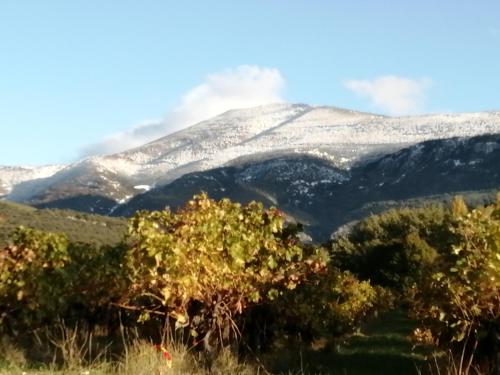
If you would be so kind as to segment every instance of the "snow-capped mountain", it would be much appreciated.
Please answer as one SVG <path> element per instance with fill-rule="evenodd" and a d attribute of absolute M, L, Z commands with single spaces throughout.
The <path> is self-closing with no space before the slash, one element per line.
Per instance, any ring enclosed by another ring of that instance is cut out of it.
<path fill-rule="evenodd" d="M 91 212 L 108 213 L 118 210 L 119 206 L 138 194 L 155 187 L 164 185 L 188 173 L 241 163 L 247 161 L 264 160 L 287 155 L 306 155 L 323 160 L 343 173 L 358 165 L 365 164 L 381 156 L 427 140 L 455 137 L 470 137 L 483 134 L 500 133 L 500 112 L 431 115 L 411 117 L 389 117 L 329 107 L 318 107 L 300 104 L 275 104 L 248 109 L 232 110 L 210 119 L 140 147 L 114 155 L 94 157 L 60 168 L 53 169 L 51 175 L 44 178 L 13 180 L 4 173 L 5 168 L 0 169 L 0 184 L 5 184 L 8 199 L 39 205 L 76 208 Z"/>
<path fill-rule="evenodd" d="M 381 157 L 366 163 L 360 163 L 347 170 L 335 166 L 329 161 L 302 155 L 287 155 L 266 160 L 245 162 L 241 164 L 188 174 L 170 183 L 135 197 L 117 209 L 116 214 L 129 216 L 139 209 L 161 209 L 168 205 L 173 208 L 183 205 L 189 198 L 203 190 L 216 200 L 225 197 L 244 203 L 253 200 L 276 206 L 305 225 L 305 231 L 318 241 L 327 240 L 331 233 L 347 223 L 395 206 L 420 204 L 424 201 L 449 201 L 454 194 L 462 194 L 473 204 L 482 204 L 493 198 L 500 187 L 500 134 L 473 137 L 426 141 Z"/>

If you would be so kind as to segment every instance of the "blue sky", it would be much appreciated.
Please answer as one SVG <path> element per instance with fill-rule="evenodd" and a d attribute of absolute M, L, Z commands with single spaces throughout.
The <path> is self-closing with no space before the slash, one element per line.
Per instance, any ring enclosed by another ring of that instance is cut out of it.
<path fill-rule="evenodd" d="M 451 111 L 500 110 L 500 0 L 345 1 L 325 0 L 180 1 L 78 0 L 2 0 L 0 6 L 0 165 L 67 163 L 95 153 L 113 152 L 177 129 L 233 106 L 248 106 L 273 101 L 282 101 L 329 105 L 396 115 Z"/>

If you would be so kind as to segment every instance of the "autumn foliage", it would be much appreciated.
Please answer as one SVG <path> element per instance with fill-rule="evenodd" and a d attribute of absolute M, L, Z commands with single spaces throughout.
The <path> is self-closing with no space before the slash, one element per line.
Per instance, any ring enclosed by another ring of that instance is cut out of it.
<path fill-rule="evenodd" d="M 239 318 L 253 305 L 264 304 L 277 299 L 286 291 L 293 290 L 313 275 L 325 271 L 327 266 L 326 253 L 318 249 L 304 253 L 294 232 L 286 227 L 283 215 L 276 208 L 264 209 L 261 204 L 253 202 L 245 206 L 227 200 L 215 201 L 201 194 L 189 202 L 185 208 L 174 213 L 168 210 L 160 212 L 140 212 L 130 222 L 129 235 L 130 247 L 127 256 L 127 262 L 132 280 L 129 303 L 140 308 L 143 313 L 142 318 L 148 318 L 153 314 L 164 314 L 174 319 L 177 327 L 188 327 L 192 337 L 206 338 L 217 335 L 221 342 L 240 335 Z"/>

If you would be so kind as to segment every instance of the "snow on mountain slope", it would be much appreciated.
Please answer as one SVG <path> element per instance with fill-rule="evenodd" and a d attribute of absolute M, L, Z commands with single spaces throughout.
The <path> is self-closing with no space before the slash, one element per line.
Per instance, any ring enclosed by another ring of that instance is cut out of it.
<path fill-rule="evenodd" d="M 109 198 L 117 202 L 125 200 L 140 192 L 133 186 L 144 185 L 153 185 L 164 180 L 171 180 L 187 172 L 199 169 L 196 162 L 209 158 L 211 154 L 255 135 L 292 118 L 307 110 L 308 106 L 278 104 L 254 109 L 229 111 L 219 116 L 135 149 L 113 155 L 91 157 L 60 169 L 57 173 L 39 181 L 21 181 L 9 195 L 8 199 L 38 204 L 57 198 L 65 199 L 78 195 L 90 195 Z"/>
<path fill-rule="evenodd" d="M 318 107 L 313 109 L 286 125 L 265 133 L 242 145 L 238 145 L 229 153 L 236 154 L 245 154 L 257 149 L 264 150 L 287 150 L 302 153 L 312 154 L 321 157 L 330 158 L 339 165 L 352 166 L 353 163 L 363 159 L 372 152 L 383 153 L 396 150 L 409 145 L 428 140 L 455 137 L 467 137 L 489 133 L 500 133 L 500 113 L 480 113 L 453 115 L 436 115 L 392 118 L 355 113 L 344 113 L 333 108 Z"/>
<path fill-rule="evenodd" d="M 300 104 L 274 104 L 255 108 L 229 111 L 214 118 L 135 149 L 111 156 L 96 158 L 97 162 L 109 169 L 120 170 L 120 173 L 128 175 L 134 181 L 147 184 L 166 183 L 186 173 L 218 167 L 243 156 L 277 152 L 317 152 L 316 147 L 325 143 L 324 135 L 313 136 L 305 143 L 301 141 L 299 147 L 289 140 L 291 136 L 300 139 L 306 137 L 308 132 L 315 132 L 314 127 L 294 129 L 293 125 L 303 117 L 314 114 L 310 123 L 316 125 L 329 128 L 338 124 L 350 125 L 371 118 L 384 118 L 384 117 L 333 108 L 318 108 Z M 329 143 L 332 136 L 325 140 Z"/>
<path fill-rule="evenodd" d="M 483 113 L 436 115 L 392 118 L 329 107 L 313 107 L 305 105 L 277 104 L 242 110 L 233 110 L 214 118 L 136 149 L 110 157 L 104 157 L 100 161 L 106 165 L 127 160 L 130 164 L 122 173 L 128 173 L 134 180 L 150 184 L 160 181 L 166 183 L 186 173 L 218 167 L 242 157 L 273 153 L 302 153 L 329 159 L 339 166 L 349 167 L 373 153 L 380 155 L 413 144 L 432 139 L 440 139 L 459 136 L 464 137 L 500 132 L 500 113 Z"/>
<path fill-rule="evenodd" d="M 113 155 L 93 157 L 57 170 L 55 174 L 39 180 L 18 182 L 4 177 L 4 173 L 0 169 L 0 180 L 9 182 L 10 199 L 19 200 L 36 204 L 83 195 L 109 199 L 108 205 L 126 200 L 141 191 L 133 187 L 144 185 L 152 187 L 167 183 L 187 173 L 205 170 L 235 163 L 244 158 L 263 158 L 281 154 L 306 154 L 327 160 L 339 168 L 348 169 L 361 162 L 366 162 L 378 156 L 427 140 L 455 137 L 467 137 L 491 133 L 500 133 L 500 112 L 432 115 L 409 117 L 388 117 L 330 107 L 317 107 L 301 104 L 274 104 L 247 109 L 232 110 L 210 119 L 137 148 Z"/>
<path fill-rule="evenodd" d="M 32 167 L 28 166 L 22 167 L 0 166 L 0 196 L 10 193 L 15 185 L 19 184 L 26 181 L 46 178 L 51 176 L 65 167 L 62 165 L 46 165 L 48 166 Z"/>
<path fill-rule="evenodd" d="M 51 176 L 36 180 L 29 180 L 18 184 L 7 197 L 8 199 L 21 202 L 25 202 L 36 205 L 56 201 L 63 201 L 80 196 L 94 196 L 98 202 L 101 209 L 98 210 L 92 207 L 88 207 L 87 211 L 98 213 L 106 213 L 108 209 L 120 201 L 124 202 L 125 197 L 129 198 L 138 192 L 133 189 L 128 178 L 123 176 L 115 170 L 99 162 L 98 158 L 89 158 L 82 161 L 67 166 Z M 107 201 L 105 205 L 101 202 L 103 198 Z M 64 208 L 71 208 L 71 206 L 64 206 Z"/>
<path fill-rule="evenodd" d="M 337 167 L 328 161 L 302 155 L 286 155 L 264 160 L 257 160 L 185 175 L 169 184 L 156 188 L 135 197 L 115 211 L 116 215 L 130 216 L 138 209 L 160 210 L 166 206 L 175 209 L 182 206 L 202 189 L 215 199 L 227 198 L 243 203 L 256 200 L 275 206 L 303 224 L 307 233 L 320 242 L 328 239 L 332 231 L 348 223 L 389 208 L 407 204 L 418 205 L 430 199 L 436 202 L 448 201 L 456 194 L 466 195 L 474 205 L 488 203 L 500 187 L 500 134 L 426 141 L 383 156 L 367 163 L 359 163 L 348 170 Z"/>
<path fill-rule="evenodd" d="M 133 172 L 132 176 L 139 180 L 146 181 L 174 170 L 179 167 L 184 167 L 192 163 L 208 161 L 212 159 L 229 148 L 233 147 L 274 127 L 290 121 L 308 111 L 310 107 L 303 105 L 276 104 L 256 108 L 230 111 L 214 118 L 200 123 L 191 127 L 140 147 L 114 156 L 101 158 L 101 161 L 107 165 L 113 164 L 118 160 L 127 160 L 138 168 L 122 169 L 124 173 Z M 183 174 L 183 172 L 173 173 L 171 179 Z"/>

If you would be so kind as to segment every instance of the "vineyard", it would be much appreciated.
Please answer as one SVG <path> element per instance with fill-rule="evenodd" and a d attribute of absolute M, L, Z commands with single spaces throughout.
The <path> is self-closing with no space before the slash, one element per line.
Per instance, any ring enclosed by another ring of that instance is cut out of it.
<path fill-rule="evenodd" d="M 286 373 L 290 371 L 338 373 L 336 362 L 325 366 L 321 358 L 340 363 L 343 349 L 368 345 L 372 336 L 362 336 L 367 332 L 408 345 L 411 373 L 498 374 L 500 370 L 500 194 L 495 203 L 471 209 L 457 196 L 450 207 L 439 205 L 397 209 L 367 218 L 322 246 L 299 242 L 300 224 L 286 222 L 284 213 L 255 202 L 244 205 L 225 199 L 216 201 L 201 193 L 177 211 L 141 211 L 128 221 L 128 229 L 119 241 L 83 241 L 67 234 L 19 226 L 10 230 L 0 251 L 0 371 L 20 371 L 80 373 L 88 368 L 94 373 Z M 396 323 L 408 325 L 403 336 L 380 336 L 382 324 Z M 341 363 L 345 373 L 371 373 L 354 370 L 359 363 Z M 296 359 L 284 360 L 294 351 Z M 8 212 L 1 217 L 8 222 Z M 109 222 L 119 228 L 120 222 Z"/>

